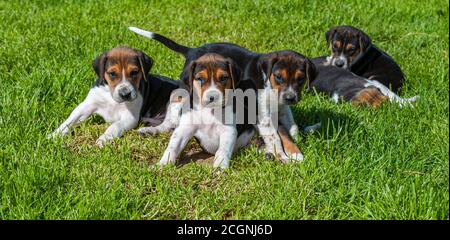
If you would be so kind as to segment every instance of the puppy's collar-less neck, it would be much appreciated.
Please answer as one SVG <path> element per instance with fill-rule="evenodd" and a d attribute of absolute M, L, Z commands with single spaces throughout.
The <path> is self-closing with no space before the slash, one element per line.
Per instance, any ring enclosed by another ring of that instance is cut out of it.
<path fill-rule="evenodd" d="M 374 60 L 375 60 L 382 55 L 382 53 L 375 45 L 371 44 L 370 44 L 362 54 L 360 54 L 350 66 L 350 68 L 351 72 L 356 73 L 354 74 L 360 75 L 364 72 L 370 67 Z"/>

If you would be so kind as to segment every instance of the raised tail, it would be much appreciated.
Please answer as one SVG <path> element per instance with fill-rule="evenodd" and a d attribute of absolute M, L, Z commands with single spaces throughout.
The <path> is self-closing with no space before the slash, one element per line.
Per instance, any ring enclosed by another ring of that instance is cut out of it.
<path fill-rule="evenodd" d="M 147 38 L 153 39 L 163 44 L 170 49 L 183 55 L 184 56 L 186 56 L 188 52 L 191 48 L 181 45 L 177 43 L 172 40 L 165 37 L 159 34 L 148 31 L 134 27 L 129 27 L 129 31 L 130 30 L 134 32 Z"/>

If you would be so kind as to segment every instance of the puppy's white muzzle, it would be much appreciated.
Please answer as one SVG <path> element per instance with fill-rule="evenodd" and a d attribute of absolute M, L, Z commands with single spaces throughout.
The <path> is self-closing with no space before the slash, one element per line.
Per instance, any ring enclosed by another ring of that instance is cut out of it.
<path fill-rule="evenodd" d="M 132 101 L 136 99 L 137 97 L 137 92 L 135 88 L 130 82 L 126 81 L 122 81 L 122 83 L 118 84 L 115 89 L 113 93 L 112 92 L 112 97 L 115 101 L 119 103 L 127 101 Z"/>
<path fill-rule="evenodd" d="M 202 102 L 202 106 L 209 107 L 214 107 L 223 106 L 224 102 L 223 93 L 216 88 L 215 87 L 211 87 L 203 93 Z"/>
<path fill-rule="evenodd" d="M 337 57 L 331 57 L 331 65 L 341 68 L 346 69 L 348 69 L 348 61 L 346 57 L 341 54 Z"/>

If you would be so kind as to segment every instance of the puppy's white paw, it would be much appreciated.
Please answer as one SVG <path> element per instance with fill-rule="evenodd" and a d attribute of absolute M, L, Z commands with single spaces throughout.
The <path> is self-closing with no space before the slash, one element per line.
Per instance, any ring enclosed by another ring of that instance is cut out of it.
<path fill-rule="evenodd" d="M 282 153 L 278 153 L 278 157 L 280 161 L 281 160 L 282 163 L 289 163 L 290 161 L 290 157 L 286 154 L 284 152 Z"/>
<path fill-rule="evenodd" d="M 219 158 L 215 158 L 213 164 L 213 168 L 219 171 L 221 171 L 228 168 L 229 164 L 229 161 L 225 160 L 227 159 Z"/>
<path fill-rule="evenodd" d="M 53 139 L 60 138 L 64 137 L 64 136 L 68 130 L 62 131 L 61 131 L 57 129 L 58 130 L 56 130 L 50 134 L 47 135 L 47 139 Z"/>
<path fill-rule="evenodd" d="M 99 138 L 99 139 L 96 140 L 96 144 L 99 148 L 103 148 L 106 142 L 104 139 Z"/>
<path fill-rule="evenodd" d="M 293 125 L 290 129 L 289 132 L 290 136 L 295 140 L 298 140 L 299 136 L 299 129 L 297 125 Z"/>
<path fill-rule="evenodd" d="M 51 140 L 61 136 L 61 135 L 56 132 L 54 132 L 52 133 L 47 135 L 47 139 Z"/>
<path fill-rule="evenodd" d="M 413 96 L 415 97 L 408 98 L 405 100 L 411 103 L 413 103 L 417 102 L 418 99 L 420 99 L 420 96 Z"/>
<path fill-rule="evenodd" d="M 96 140 L 96 144 L 99 148 L 103 148 L 105 145 L 110 143 L 113 142 L 113 138 L 104 136 L 103 134 L 102 136 L 101 136 Z"/>
<path fill-rule="evenodd" d="M 142 136 L 146 136 L 153 135 L 158 133 L 156 129 L 157 128 L 151 127 L 142 127 L 144 128 L 139 128 L 138 130 L 138 134 Z"/>
<path fill-rule="evenodd" d="M 289 156 L 290 160 L 296 162 L 300 162 L 304 160 L 304 158 L 303 154 L 299 153 L 293 153 L 295 154 L 290 154 Z"/>

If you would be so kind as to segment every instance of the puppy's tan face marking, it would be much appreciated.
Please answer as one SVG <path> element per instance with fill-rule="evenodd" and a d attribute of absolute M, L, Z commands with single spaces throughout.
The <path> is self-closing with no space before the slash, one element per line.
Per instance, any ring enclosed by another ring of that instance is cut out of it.
<path fill-rule="evenodd" d="M 107 60 L 105 64 L 105 72 L 104 77 L 113 92 L 115 88 L 121 81 L 126 80 L 130 82 L 136 89 L 139 89 L 139 84 L 143 74 L 138 58 L 139 56 L 137 52 L 131 49 L 125 48 L 113 48 L 107 55 Z"/>
<path fill-rule="evenodd" d="M 193 64 L 193 69 L 191 69 L 193 78 L 192 79 L 192 83 L 193 89 L 198 98 L 201 100 L 201 104 L 205 106 L 218 101 L 222 101 L 221 105 L 224 103 L 225 91 L 228 89 L 233 89 L 233 82 L 231 68 L 228 66 L 232 63 L 219 55 L 213 54 L 207 54 L 197 59 Z"/>
<path fill-rule="evenodd" d="M 283 104 L 293 104 L 301 100 L 302 92 L 305 87 L 307 83 L 307 69 L 306 65 L 307 63 L 305 59 L 298 58 L 291 56 L 279 56 L 275 62 L 272 67 L 272 73 L 269 77 L 271 88 L 278 91 L 279 98 L 279 102 Z"/>
<path fill-rule="evenodd" d="M 338 67 L 347 68 L 351 65 L 356 58 L 364 51 L 363 46 L 364 45 L 363 40 L 362 33 L 353 29 L 337 28 L 333 32 L 329 37 L 328 41 L 331 54 L 329 62 L 333 65 Z"/>
<path fill-rule="evenodd" d="M 98 57 L 94 60 L 93 66 L 98 76 L 105 81 L 109 87 L 113 99 L 118 102 L 131 101 L 135 100 L 138 96 L 138 92 L 141 79 L 145 77 L 144 74 L 148 73 L 152 65 L 152 59 L 141 52 L 127 47 L 116 47 Z"/>

